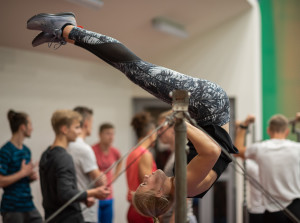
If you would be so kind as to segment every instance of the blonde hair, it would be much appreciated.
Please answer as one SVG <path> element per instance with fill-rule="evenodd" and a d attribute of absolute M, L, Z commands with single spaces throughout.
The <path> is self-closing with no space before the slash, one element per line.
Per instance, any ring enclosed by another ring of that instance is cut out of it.
<path fill-rule="evenodd" d="M 170 195 L 166 196 L 157 197 L 154 190 L 150 190 L 148 191 L 137 191 L 133 194 L 132 201 L 135 208 L 139 213 L 145 216 L 152 217 L 154 221 L 154 223 L 158 222 L 159 223 L 158 217 L 168 211 L 171 207 L 173 203 L 174 199 L 173 195 L 169 194 Z"/>
<path fill-rule="evenodd" d="M 73 121 L 77 120 L 80 122 L 82 118 L 80 114 L 78 112 L 70 110 L 58 110 L 54 112 L 51 119 L 52 126 L 55 133 L 58 134 L 60 133 L 60 129 L 62 126 L 66 126 L 69 127 L 72 125 Z"/>
<path fill-rule="evenodd" d="M 269 130 L 272 132 L 282 133 L 283 132 L 288 128 L 288 119 L 284 116 L 280 114 L 275 114 L 277 115 L 272 116 L 270 120 L 269 121 Z"/>

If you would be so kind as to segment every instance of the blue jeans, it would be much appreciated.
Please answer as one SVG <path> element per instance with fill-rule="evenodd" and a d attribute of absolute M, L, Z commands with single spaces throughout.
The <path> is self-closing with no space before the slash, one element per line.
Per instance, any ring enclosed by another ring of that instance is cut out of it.
<path fill-rule="evenodd" d="M 98 223 L 112 223 L 113 221 L 113 199 L 109 199 L 111 200 L 99 200 L 98 218 Z"/>

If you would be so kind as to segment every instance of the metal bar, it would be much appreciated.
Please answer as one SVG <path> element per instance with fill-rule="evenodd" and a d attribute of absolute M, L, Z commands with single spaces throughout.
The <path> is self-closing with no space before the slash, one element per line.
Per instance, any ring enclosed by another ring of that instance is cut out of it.
<path fill-rule="evenodd" d="M 186 125 L 184 121 L 184 117 L 185 117 L 184 113 L 188 111 L 189 99 L 189 93 L 186 91 L 180 90 L 176 90 L 171 93 L 173 100 L 172 107 L 173 105 L 173 111 L 176 112 L 176 118 L 174 130 L 175 130 L 175 176 L 176 174 L 175 181 L 175 194 L 176 198 L 175 211 L 175 223 L 183 223 L 187 221 L 187 205 L 186 201 L 187 193 L 186 168 L 187 163 L 186 150 Z"/>
<path fill-rule="evenodd" d="M 183 119 L 177 119 L 175 125 L 174 129 L 175 131 L 175 171 L 176 175 L 175 180 L 176 185 L 175 188 L 176 203 L 175 208 L 176 212 L 175 213 L 175 223 L 182 223 L 186 222 L 187 218 L 187 211 L 186 198 L 187 192 L 186 169 L 186 163 L 187 161 L 185 148 L 186 146 L 186 126 Z"/>

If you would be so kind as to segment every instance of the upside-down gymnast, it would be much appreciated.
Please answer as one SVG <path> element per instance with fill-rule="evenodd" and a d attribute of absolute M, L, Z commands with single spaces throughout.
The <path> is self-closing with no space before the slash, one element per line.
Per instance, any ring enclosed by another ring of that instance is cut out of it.
<path fill-rule="evenodd" d="M 111 37 L 86 30 L 78 27 L 73 13 L 69 13 L 47 14 L 43 13 L 34 16 L 27 21 L 27 29 L 43 31 L 36 36 L 32 42 L 33 47 L 46 43 L 55 43 L 63 45 L 67 42 L 77 45 L 91 52 L 101 59 L 122 72 L 133 82 L 161 100 L 167 103 L 171 104 L 170 92 L 177 89 L 189 91 L 191 95 L 188 110 L 192 118 L 213 138 L 218 142 L 218 144 L 211 140 L 209 136 L 199 129 L 187 123 L 187 136 L 189 140 L 190 153 L 188 154 L 187 177 L 187 192 L 189 197 L 203 197 L 226 168 L 231 161 L 221 150 L 220 145 L 230 153 L 237 153 L 237 149 L 233 145 L 228 133 L 230 116 L 229 114 L 230 108 L 229 100 L 227 94 L 221 87 L 216 84 L 206 80 L 188 76 L 164 67 L 158 66 L 142 60 L 117 40 Z M 158 216 L 165 212 L 171 207 L 175 192 L 174 177 L 166 177 L 162 170 L 158 170 L 150 176 L 146 175 L 143 182 L 136 191 L 133 200 L 135 207 L 144 215 L 152 217 L 156 221 Z"/>

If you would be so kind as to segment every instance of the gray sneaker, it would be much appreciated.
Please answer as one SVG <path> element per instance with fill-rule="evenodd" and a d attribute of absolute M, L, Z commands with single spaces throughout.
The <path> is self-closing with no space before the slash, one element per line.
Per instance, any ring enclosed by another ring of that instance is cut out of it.
<path fill-rule="evenodd" d="M 67 42 L 62 39 L 59 39 L 57 38 L 53 35 L 48 33 L 42 32 L 41 32 L 34 38 L 32 42 L 32 46 L 35 47 L 45 43 L 49 43 L 48 44 L 49 49 L 51 47 L 53 43 L 55 43 L 54 48 L 55 49 L 59 48 L 61 45 L 65 45 L 66 43 Z"/>
<path fill-rule="evenodd" d="M 52 14 L 42 13 L 34 16 L 27 21 L 27 29 L 34 30 L 40 30 L 46 33 L 52 34 L 53 35 L 59 40 L 63 40 L 62 33 L 62 28 L 63 28 L 67 25 L 72 25 L 77 26 L 75 18 L 75 15 L 71 12 L 66 12 L 62 13 Z"/>

